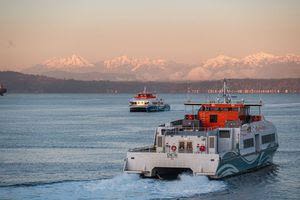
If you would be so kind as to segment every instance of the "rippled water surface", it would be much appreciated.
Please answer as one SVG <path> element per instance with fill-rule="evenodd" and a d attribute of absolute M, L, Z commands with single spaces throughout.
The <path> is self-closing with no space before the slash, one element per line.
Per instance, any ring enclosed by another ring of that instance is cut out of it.
<path fill-rule="evenodd" d="M 255 172 L 229 178 L 219 181 L 213 181 L 203 177 L 194 177 L 184 174 L 176 180 L 164 180 L 142 179 L 135 175 L 122 174 L 123 160 L 126 154 L 127 149 L 153 143 L 153 135 L 156 125 L 180 118 L 185 114 L 185 108 L 182 103 L 187 99 L 186 95 L 162 94 L 163 98 L 171 104 L 171 111 L 158 113 L 128 113 L 128 99 L 133 95 L 127 94 L 110 95 L 104 94 L 10 94 L 0 98 L 0 199 L 159 199 L 176 199 L 180 198 L 195 199 L 300 199 L 300 95 L 245 95 L 239 97 L 244 99 L 255 100 L 263 99 L 265 105 L 263 110 L 266 118 L 274 123 L 278 130 L 280 148 L 274 158 L 274 165 Z M 194 100 L 203 101 L 213 97 L 203 94 L 189 96 Z"/>

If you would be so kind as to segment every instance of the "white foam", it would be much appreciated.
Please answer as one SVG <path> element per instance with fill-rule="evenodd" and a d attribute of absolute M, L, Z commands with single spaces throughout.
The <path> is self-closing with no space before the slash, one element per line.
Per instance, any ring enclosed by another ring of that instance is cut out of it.
<path fill-rule="evenodd" d="M 92 183 L 89 183 L 84 187 L 90 195 L 87 196 L 97 196 L 102 199 L 145 199 L 170 198 L 189 197 L 194 196 L 200 194 L 213 192 L 226 189 L 226 184 L 222 181 L 213 181 L 204 176 L 199 176 L 181 175 L 179 179 L 170 181 L 165 180 L 149 179 L 143 179 L 136 175 L 123 174 L 110 179 L 96 181 Z"/>
<path fill-rule="evenodd" d="M 200 194 L 214 192 L 226 189 L 226 184 L 222 181 L 212 181 L 203 176 L 197 176 L 181 175 L 180 179 L 171 181 L 152 179 L 143 179 L 136 175 L 121 174 L 110 179 L 105 179 L 93 181 L 82 181 L 66 182 L 33 186 L 29 187 L 14 187 L 0 188 L 0 199 L 17 199 L 28 200 L 43 199 L 47 200 L 60 199 L 66 200 L 79 199 L 121 199 L 130 200 L 137 199 L 142 200 L 175 198 L 196 196 Z"/>

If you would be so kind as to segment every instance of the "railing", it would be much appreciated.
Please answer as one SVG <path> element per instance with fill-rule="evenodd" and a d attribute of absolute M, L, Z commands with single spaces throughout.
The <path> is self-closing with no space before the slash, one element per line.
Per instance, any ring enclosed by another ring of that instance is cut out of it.
<path fill-rule="evenodd" d="M 129 149 L 129 152 L 156 152 L 156 147 L 152 145 L 152 146 L 139 147 L 137 148 Z"/>
<path fill-rule="evenodd" d="M 208 132 L 213 130 L 215 128 L 211 127 L 207 127 L 209 128 L 203 127 L 189 127 L 177 126 L 175 127 L 167 127 L 166 129 L 162 129 L 162 134 L 167 135 L 181 135 L 185 133 L 185 134 L 194 135 L 207 135 Z"/>

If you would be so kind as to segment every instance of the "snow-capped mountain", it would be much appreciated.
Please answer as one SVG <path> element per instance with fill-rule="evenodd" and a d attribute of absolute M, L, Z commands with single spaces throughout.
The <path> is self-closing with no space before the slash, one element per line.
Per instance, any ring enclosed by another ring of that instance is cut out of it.
<path fill-rule="evenodd" d="M 52 58 L 23 71 L 23 72 L 28 73 L 45 75 L 58 78 L 72 78 L 82 80 L 132 80 L 149 81 L 194 80 L 204 80 L 230 78 L 296 78 L 300 77 L 300 56 L 291 54 L 280 56 L 261 52 L 249 55 L 242 58 L 235 58 L 224 55 L 220 55 L 214 58 L 205 61 L 196 66 L 170 61 L 163 59 L 153 59 L 146 57 L 139 58 L 135 57 L 131 57 L 124 55 L 95 63 L 92 63 L 80 56 L 75 54 L 65 58 Z"/>
<path fill-rule="evenodd" d="M 274 61 L 276 62 L 276 60 L 279 61 L 282 59 L 278 59 L 276 55 L 275 57 L 274 55 L 262 52 L 258 52 L 260 53 L 253 54 L 245 57 L 238 62 L 242 62 L 243 65 L 260 66 L 262 66 L 266 64 L 269 64 Z"/>
<path fill-rule="evenodd" d="M 203 67 L 205 68 L 209 68 L 216 69 L 227 65 L 231 65 L 232 66 L 237 64 L 239 60 L 238 59 L 223 55 L 220 55 L 214 58 L 210 59 L 208 59 L 205 63 L 204 61 Z"/>
<path fill-rule="evenodd" d="M 243 58 L 235 58 L 222 55 L 216 57 L 208 60 L 199 66 L 194 68 L 186 75 L 185 79 L 192 80 L 212 79 L 233 78 L 296 78 L 300 77 L 300 56 L 298 55 L 289 54 L 282 56 L 278 56 L 262 52 L 257 53 L 249 55 Z"/>
<path fill-rule="evenodd" d="M 156 81 L 161 80 L 167 81 L 172 80 L 176 73 L 180 70 L 183 71 L 178 67 L 188 66 L 184 64 L 179 64 L 175 62 L 168 61 L 164 59 L 153 59 L 146 57 L 138 58 L 124 55 L 107 60 L 103 61 L 104 71 L 112 73 L 116 73 L 131 74 L 135 76 L 137 80 Z"/>
<path fill-rule="evenodd" d="M 57 69 L 64 67 L 91 67 L 95 65 L 91 63 L 82 57 L 78 55 L 74 54 L 70 56 L 65 58 L 57 58 L 55 57 L 47 60 L 42 63 L 42 65 L 50 68 Z"/>
<path fill-rule="evenodd" d="M 162 69 L 163 71 L 165 64 L 166 66 L 167 61 L 163 59 L 151 59 L 146 57 L 142 58 L 129 57 L 125 55 L 117 57 L 107 60 L 104 61 L 104 64 L 107 69 L 118 69 L 123 66 L 128 66 L 130 67 L 130 71 L 135 71 L 144 66 L 149 66 L 158 67 Z"/>
<path fill-rule="evenodd" d="M 40 64 L 35 65 L 24 70 L 22 72 L 26 73 L 35 74 L 48 75 L 51 71 L 51 74 L 54 74 L 60 72 L 80 73 L 84 73 L 94 71 L 95 69 L 95 65 L 91 63 L 87 60 L 79 55 L 74 54 L 68 57 L 56 57 L 49 59 L 45 61 Z"/>
<path fill-rule="evenodd" d="M 53 58 L 45 61 L 40 64 L 34 66 L 22 71 L 25 73 L 45 75 L 58 78 L 70 78 L 86 80 L 90 79 L 91 80 L 140 80 L 153 81 L 162 80 L 167 81 L 177 76 L 179 68 L 183 65 L 177 63 L 168 61 L 163 59 L 151 59 L 146 57 L 138 58 L 134 57 L 130 57 L 125 55 L 102 61 L 96 63 L 92 63 L 80 56 L 76 55 L 72 55 L 72 56 L 64 58 Z M 186 67 L 185 70 L 180 70 L 186 73 L 190 68 Z"/>

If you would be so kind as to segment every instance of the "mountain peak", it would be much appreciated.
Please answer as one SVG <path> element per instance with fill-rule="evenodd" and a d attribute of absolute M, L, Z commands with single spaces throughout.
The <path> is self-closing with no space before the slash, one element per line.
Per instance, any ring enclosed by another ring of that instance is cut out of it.
<path fill-rule="evenodd" d="M 72 56 L 67 57 L 63 57 L 59 58 L 55 57 L 44 61 L 42 65 L 44 65 L 51 68 L 70 67 L 90 67 L 94 65 L 92 64 L 88 61 L 82 57 L 78 55 L 74 54 L 70 55 Z"/>
<path fill-rule="evenodd" d="M 262 52 L 257 52 L 259 53 L 252 54 L 247 56 L 240 60 L 244 63 L 242 64 L 247 64 L 253 66 L 260 66 L 274 61 L 279 58 L 278 57 L 268 53 Z"/>
<path fill-rule="evenodd" d="M 238 59 L 221 54 L 214 58 L 210 59 L 209 59 L 205 62 L 204 67 L 209 68 L 215 68 L 222 67 L 229 64 L 232 65 L 233 65 L 238 62 Z"/>
<path fill-rule="evenodd" d="M 264 52 L 260 51 L 262 52 L 260 52 L 246 56 L 246 58 L 249 57 L 260 59 L 265 59 L 277 57 L 275 56 L 272 54 L 271 54 Z"/>
<path fill-rule="evenodd" d="M 166 60 L 162 59 L 151 59 L 147 57 L 138 58 L 134 57 L 130 57 L 126 55 L 121 55 L 123 56 L 120 56 L 107 60 L 104 61 L 104 65 L 109 69 L 116 69 L 122 66 L 132 66 L 132 67 L 131 71 L 135 71 L 141 67 L 142 66 L 159 66 L 163 67 L 166 63 Z"/>

